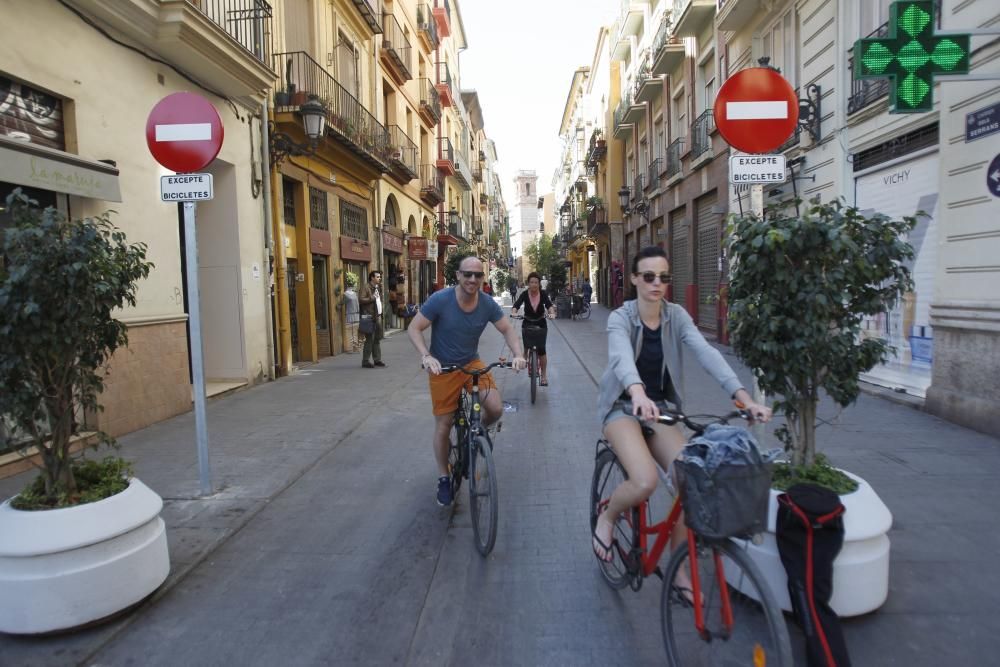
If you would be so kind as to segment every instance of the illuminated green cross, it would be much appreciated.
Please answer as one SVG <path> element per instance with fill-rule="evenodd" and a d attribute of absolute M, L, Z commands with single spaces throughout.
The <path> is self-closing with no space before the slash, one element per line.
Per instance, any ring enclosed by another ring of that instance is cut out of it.
<path fill-rule="evenodd" d="M 935 36 L 934 0 L 897 0 L 891 4 L 887 38 L 870 38 L 857 40 L 854 47 L 854 79 L 866 79 L 888 77 L 890 81 L 890 113 L 929 112 L 933 106 L 933 75 L 938 74 L 964 74 L 969 72 L 969 35 Z"/>

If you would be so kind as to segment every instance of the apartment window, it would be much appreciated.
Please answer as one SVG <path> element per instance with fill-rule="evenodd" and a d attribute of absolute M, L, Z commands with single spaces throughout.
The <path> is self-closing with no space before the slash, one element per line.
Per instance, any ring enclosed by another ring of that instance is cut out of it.
<path fill-rule="evenodd" d="M 687 121 L 686 104 L 684 90 L 682 86 L 671 100 L 671 107 L 672 135 L 673 139 L 681 138 L 686 136 Z"/>
<path fill-rule="evenodd" d="M 770 59 L 770 65 L 779 69 L 784 77 L 794 88 L 798 86 L 799 48 L 797 16 L 793 10 L 789 10 L 779 17 L 764 30 L 760 37 L 760 52 L 762 56 Z"/>
<path fill-rule="evenodd" d="M 666 141 L 665 143 L 665 132 L 662 118 L 656 121 L 654 129 L 655 143 L 655 157 L 663 157 L 665 154 Z"/>
<path fill-rule="evenodd" d="M 329 229 L 327 201 L 326 192 L 317 188 L 309 187 L 310 207 L 310 226 L 314 228 L 325 230 Z"/>
<path fill-rule="evenodd" d="M 295 198 L 294 195 L 295 181 L 284 177 L 282 182 L 283 212 L 283 221 L 285 225 L 294 227 L 296 223 Z"/>
<path fill-rule="evenodd" d="M 337 50 L 338 71 L 340 79 L 339 83 L 352 95 L 356 98 L 360 98 L 359 89 L 358 57 L 352 42 L 344 33 L 340 32 Z"/>
<path fill-rule="evenodd" d="M 365 209 L 341 199 L 340 211 L 341 223 L 341 234 L 347 236 L 360 240 L 368 240 L 369 236 L 367 221 L 367 213 Z"/>
<path fill-rule="evenodd" d="M 714 53 L 711 53 L 707 58 L 699 67 L 699 81 L 703 90 L 703 95 L 699 111 L 707 110 L 712 108 L 714 104 L 716 92 L 716 87 L 715 64 Z"/>
<path fill-rule="evenodd" d="M 860 0 L 859 15 L 859 19 L 860 35 L 867 35 L 873 32 L 889 20 L 889 6 L 893 0 Z"/>

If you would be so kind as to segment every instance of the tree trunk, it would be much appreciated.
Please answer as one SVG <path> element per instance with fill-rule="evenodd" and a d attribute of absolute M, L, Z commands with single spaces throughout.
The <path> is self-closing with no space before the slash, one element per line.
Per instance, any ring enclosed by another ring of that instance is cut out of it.
<path fill-rule="evenodd" d="M 801 433 L 802 455 L 801 465 L 811 466 L 815 461 L 817 399 L 811 398 L 802 402 L 800 415 L 801 421 L 800 425 Z"/>

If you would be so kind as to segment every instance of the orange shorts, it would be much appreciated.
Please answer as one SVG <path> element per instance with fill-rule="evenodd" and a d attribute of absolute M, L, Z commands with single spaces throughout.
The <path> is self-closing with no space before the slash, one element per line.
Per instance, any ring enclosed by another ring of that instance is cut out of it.
<path fill-rule="evenodd" d="M 457 409 L 458 399 L 463 385 L 470 393 L 474 378 L 459 371 L 437 375 L 429 375 L 429 383 L 434 415 L 439 416 L 453 413 Z M 496 387 L 491 374 L 488 373 L 479 377 L 479 386 L 481 394 Z M 466 365 L 466 369 L 484 368 L 486 364 L 477 359 Z"/>

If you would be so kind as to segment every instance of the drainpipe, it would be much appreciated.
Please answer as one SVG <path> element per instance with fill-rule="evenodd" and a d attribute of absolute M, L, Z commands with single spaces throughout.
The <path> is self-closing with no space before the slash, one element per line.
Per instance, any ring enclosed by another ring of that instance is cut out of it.
<path fill-rule="evenodd" d="M 273 265 L 272 209 L 271 204 L 272 196 L 271 185 L 268 119 L 269 121 L 268 98 L 266 92 L 261 107 L 261 173 L 264 219 L 264 269 L 265 321 L 270 324 L 269 334 L 266 338 L 267 377 L 271 380 L 275 380 L 275 357 L 277 329 L 272 301 L 274 289 L 272 283 L 274 278 Z M 263 17 L 258 13 L 256 20 L 257 35 L 264 35 Z M 261 43 L 258 55 L 263 62 L 263 44 Z"/>

